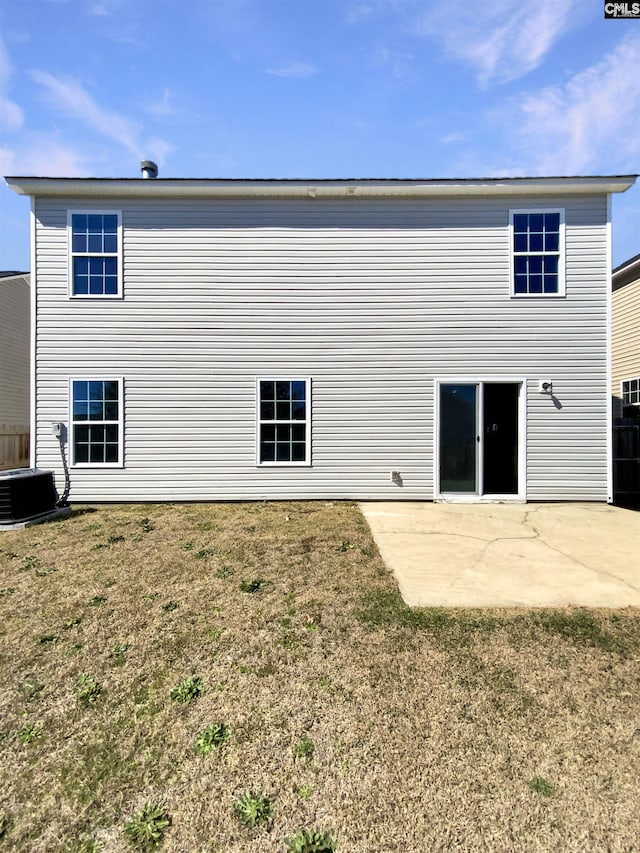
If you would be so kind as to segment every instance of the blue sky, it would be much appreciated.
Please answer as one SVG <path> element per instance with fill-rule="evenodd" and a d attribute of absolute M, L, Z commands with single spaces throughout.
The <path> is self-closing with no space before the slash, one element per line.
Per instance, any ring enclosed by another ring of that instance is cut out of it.
<path fill-rule="evenodd" d="M 155 159 L 163 177 L 456 177 L 582 174 L 623 174 L 640 172 L 640 20 L 604 20 L 601 0 L 165 0 L 0 0 L 0 174 L 14 175 L 138 177 L 140 159 Z M 0 186 L 0 269 L 29 269 L 29 203 Z M 640 186 L 614 197 L 613 264 L 640 252 Z"/>

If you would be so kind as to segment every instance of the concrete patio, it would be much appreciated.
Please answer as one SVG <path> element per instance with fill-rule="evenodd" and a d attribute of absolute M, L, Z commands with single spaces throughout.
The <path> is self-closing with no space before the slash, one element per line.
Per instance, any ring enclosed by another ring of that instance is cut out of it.
<path fill-rule="evenodd" d="M 413 606 L 486 607 L 540 606 L 640 607 L 640 512 L 601 504 L 452 504 L 421 502 L 369 502 L 360 504 L 383 558 L 395 575 L 404 601 Z"/>

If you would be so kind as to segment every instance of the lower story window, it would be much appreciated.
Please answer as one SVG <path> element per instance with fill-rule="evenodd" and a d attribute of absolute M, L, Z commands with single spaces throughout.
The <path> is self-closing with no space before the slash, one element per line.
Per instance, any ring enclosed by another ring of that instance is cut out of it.
<path fill-rule="evenodd" d="M 310 465 L 310 379 L 259 379 L 257 385 L 258 429 L 258 463 L 266 465 Z"/>
<path fill-rule="evenodd" d="M 72 464 L 78 466 L 120 466 L 122 462 L 122 379 L 72 379 L 71 384 L 72 409 L 71 414 L 72 433 L 71 438 L 71 452 Z"/>
<path fill-rule="evenodd" d="M 622 400 L 624 406 L 636 405 L 640 405 L 640 378 L 628 380 L 622 382 Z"/>

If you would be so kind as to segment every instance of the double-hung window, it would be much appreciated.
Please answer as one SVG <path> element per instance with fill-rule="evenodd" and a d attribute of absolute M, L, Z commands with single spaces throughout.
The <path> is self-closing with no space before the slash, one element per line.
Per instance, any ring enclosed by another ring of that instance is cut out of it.
<path fill-rule="evenodd" d="M 74 297 L 105 298 L 118 298 L 122 293 L 121 211 L 68 211 L 70 295 Z"/>
<path fill-rule="evenodd" d="M 565 224 L 564 209 L 510 210 L 511 270 L 511 295 L 516 296 L 563 296 L 565 292 L 564 271 L 564 236 Z"/>
<path fill-rule="evenodd" d="M 626 380 L 622 381 L 622 398 L 623 406 L 640 406 L 640 378 L 636 378 L 634 379 Z"/>
<path fill-rule="evenodd" d="M 71 397 L 71 462 L 73 466 L 100 466 L 121 467 L 123 458 L 123 382 L 121 378 L 93 379 L 72 379 L 70 383 Z"/>
<path fill-rule="evenodd" d="M 311 446 L 310 391 L 311 383 L 309 379 L 277 378 L 262 378 L 257 381 L 257 401 L 258 419 L 257 456 L 259 465 L 309 465 L 311 461 Z"/>

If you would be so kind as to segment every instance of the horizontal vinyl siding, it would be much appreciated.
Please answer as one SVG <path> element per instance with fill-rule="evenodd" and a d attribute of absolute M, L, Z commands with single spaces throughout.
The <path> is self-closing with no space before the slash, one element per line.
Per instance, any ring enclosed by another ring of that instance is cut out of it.
<path fill-rule="evenodd" d="M 29 394 L 30 384 L 29 372 L 30 356 L 30 287 L 23 278 L 0 280 L 0 433 L 28 433 L 30 414 Z"/>
<path fill-rule="evenodd" d="M 432 499 L 433 495 L 434 379 L 513 377 L 527 380 L 527 490 L 529 499 L 606 499 L 606 203 L 604 198 L 535 199 L 413 200 L 287 200 L 96 203 L 96 208 L 122 209 L 124 248 L 124 300 L 68 300 L 66 215 L 73 202 L 40 200 L 37 205 L 38 283 L 38 465 L 62 471 L 49 422 L 68 419 L 68 376 L 125 376 L 125 467 L 119 470 L 72 470 L 72 500 L 200 500 L 291 497 Z M 566 299 L 509 299 L 508 211 L 510 207 L 566 207 Z M 257 468 L 255 462 L 255 376 L 312 377 L 312 466 L 308 468 Z M 538 380 L 552 380 L 555 400 L 537 393 Z M 390 470 L 400 471 L 402 486 L 390 481 Z"/>
<path fill-rule="evenodd" d="M 640 278 L 613 292 L 612 299 L 612 393 L 614 400 L 614 416 L 621 415 L 621 381 L 640 377 Z"/>

